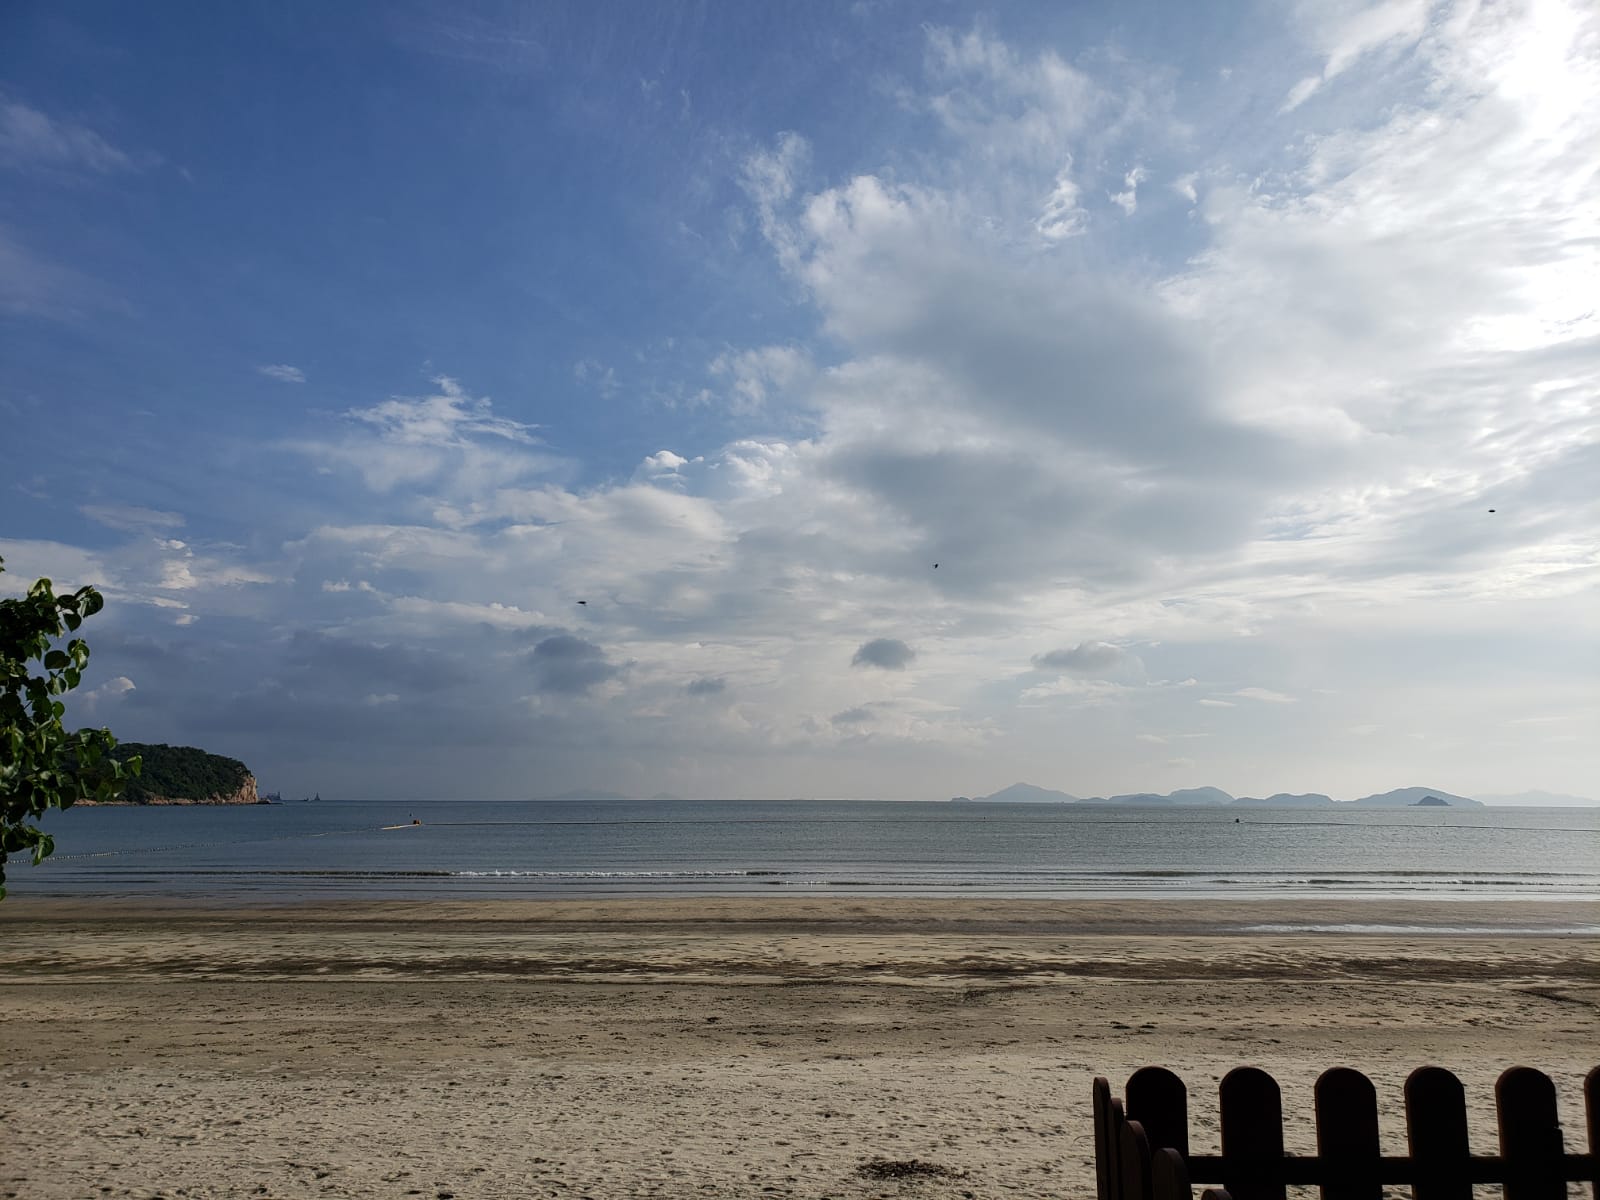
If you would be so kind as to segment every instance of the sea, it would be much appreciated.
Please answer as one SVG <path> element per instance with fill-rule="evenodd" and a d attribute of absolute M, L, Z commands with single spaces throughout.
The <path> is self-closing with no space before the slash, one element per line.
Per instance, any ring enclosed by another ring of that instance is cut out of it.
<path fill-rule="evenodd" d="M 15 855 L 7 870 L 12 895 L 186 898 L 245 903 L 344 898 L 365 899 L 716 896 L 799 894 L 1018 898 L 1600 900 L 1600 808 L 1519 808 L 1370 810 L 1104 807 L 1067 805 L 861 801 L 456 801 L 306 802 L 226 807 L 80 807 L 48 815 L 57 853 L 37 868 Z"/>

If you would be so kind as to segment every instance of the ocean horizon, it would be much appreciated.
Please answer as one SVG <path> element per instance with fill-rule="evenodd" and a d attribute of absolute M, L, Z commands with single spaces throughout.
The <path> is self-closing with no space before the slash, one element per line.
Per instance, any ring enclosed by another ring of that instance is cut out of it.
<path fill-rule="evenodd" d="M 56 837 L 56 853 L 38 868 L 18 863 L 10 882 L 15 896 L 128 896 L 253 901 L 311 899 L 501 898 L 811 894 L 1076 899 L 1391 899 L 1565 901 L 1600 899 L 1600 810 L 1566 808 L 1390 809 L 1149 808 L 909 801 L 557 800 L 490 801 L 446 800 L 289 803 L 251 806 L 81 807 L 51 814 L 44 827 Z"/>

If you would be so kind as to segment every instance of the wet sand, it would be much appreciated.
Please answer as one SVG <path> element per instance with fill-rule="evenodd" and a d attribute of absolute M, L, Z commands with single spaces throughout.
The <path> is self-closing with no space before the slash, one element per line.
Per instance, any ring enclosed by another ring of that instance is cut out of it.
<path fill-rule="evenodd" d="M 1432 1062 L 1456 1070 L 1466 1085 L 1478 1152 L 1493 1151 L 1493 1080 L 1507 1065 L 1536 1065 L 1557 1079 L 1569 1130 L 1581 1130 L 1580 1081 L 1600 1053 L 1600 904 L 1199 903 L 807 899 L 314 904 L 260 908 L 12 898 L 0 906 L 0 1196 L 381 1197 L 1092 1196 L 1089 1080 L 1161 1062 L 1190 1081 L 1195 1150 L 1215 1150 L 1215 1082 L 1233 1065 L 1264 1065 L 1283 1083 L 1292 1150 L 1310 1152 L 1310 1084 L 1323 1068 L 1353 1064 L 1374 1077 L 1387 1124 L 1385 1152 L 1403 1153 L 1399 1088 L 1410 1068 Z M 878 1179 L 871 1164 L 917 1160 L 938 1173 Z"/>

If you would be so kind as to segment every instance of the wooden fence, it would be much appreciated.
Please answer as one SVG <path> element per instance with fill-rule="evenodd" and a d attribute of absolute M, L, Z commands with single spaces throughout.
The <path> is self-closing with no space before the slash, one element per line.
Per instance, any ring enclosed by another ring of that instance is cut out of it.
<path fill-rule="evenodd" d="M 1381 1155 L 1376 1090 L 1364 1074 L 1340 1067 L 1322 1073 L 1315 1085 L 1316 1156 L 1292 1156 L 1284 1153 L 1281 1095 L 1277 1082 L 1263 1070 L 1242 1066 L 1220 1081 L 1220 1155 L 1191 1154 L 1188 1137 L 1187 1091 L 1180 1077 L 1162 1067 L 1145 1067 L 1128 1079 L 1124 1100 L 1116 1099 L 1103 1076 L 1093 1081 L 1098 1200 L 1192 1200 L 1192 1185 L 1207 1185 L 1202 1200 L 1285 1200 L 1287 1185 L 1318 1185 L 1323 1200 L 1380 1200 L 1384 1185 L 1408 1185 L 1415 1200 L 1471 1200 L 1473 1184 L 1501 1184 L 1506 1200 L 1566 1200 L 1568 1182 L 1589 1182 L 1595 1200 L 1600 1200 L 1600 1066 L 1589 1072 L 1584 1087 L 1588 1153 L 1567 1153 L 1564 1147 L 1554 1084 L 1544 1073 L 1523 1066 L 1506 1070 L 1495 1084 L 1500 1153 L 1476 1156 L 1469 1151 L 1465 1091 L 1455 1075 L 1439 1067 L 1423 1067 L 1409 1075 L 1404 1090 L 1409 1155 Z"/>

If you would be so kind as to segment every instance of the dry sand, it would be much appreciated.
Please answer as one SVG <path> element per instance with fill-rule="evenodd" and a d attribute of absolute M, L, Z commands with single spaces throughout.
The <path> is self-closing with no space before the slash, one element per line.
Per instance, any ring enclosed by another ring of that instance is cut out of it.
<path fill-rule="evenodd" d="M 0 905 L 0 1197 L 65 1197 L 1092 1197 L 1091 1079 L 1157 1062 L 1189 1080 L 1195 1151 L 1216 1151 L 1215 1081 L 1233 1065 L 1264 1065 L 1283 1082 L 1291 1151 L 1310 1152 L 1310 1084 L 1325 1067 L 1354 1064 L 1373 1076 L 1386 1117 L 1385 1153 L 1403 1153 L 1399 1087 L 1411 1067 L 1436 1062 L 1462 1075 L 1474 1117 L 1474 1150 L 1492 1153 L 1492 1082 L 1510 1064 L 1536 1065 L 1556 1077 L 1568 1130 L 1581 1131 L 1581 1075 L 1600 1060 L 1600 937 L 1552 931 L 1600 924 L 1600 905 L 1150 903 L 774 900 L 312 905 L 254 910 L 33 900 L 19 896 Z M 1254 926 L 1375 920 L 1428 928 L 1428 933 L 1249 933 Z M 927 1163 L 939 1173 L 885 1181 L 861 1170 L 877 1160 Z M 1517 932 L 1465 935 L 1448 930 L 1479 921 Z"/>

